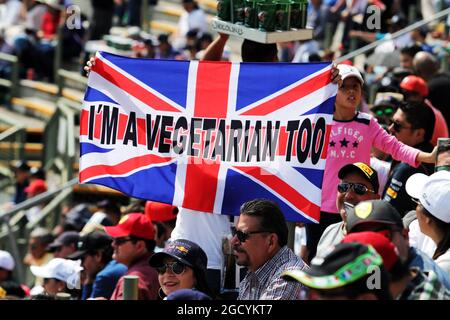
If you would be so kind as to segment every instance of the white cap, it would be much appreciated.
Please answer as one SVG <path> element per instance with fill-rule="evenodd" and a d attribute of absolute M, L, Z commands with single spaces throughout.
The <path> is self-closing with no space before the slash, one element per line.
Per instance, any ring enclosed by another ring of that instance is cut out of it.
<path fill-rule="evenodd" d="M 0 268 L 10 271 L 11 271 L 14 269 L 15 265 L 14 259 L 10 253 L 6 251 L 0 250 Z"/>
<path fill-rule="evenodd" d="M 358 69 L 356 67 L 344 64 L 338 64 L 337 67 L 342 80 L 343 82 L 346 78 L 351 77 L 356 77 L 361 83 L 361 85 L 364 84 L 364 81 L 362 76 Z"/>
<path fill-rule="evenodd" d="M 55 258 L 51 260 L 44 266 L 30 266 L 31 271 L 36 277 L 47 278 L 54 278 L 66 282 L 68 288 L 71 289 L 76 288 L 80 288 L 80 273 L 83 268 L 81 265 L 81 260 L 76 261 L 60 258 Z"/>
<path fill-rule="evenodd" d="M 408 194 L 412 197 L 418 199 L 425 209 L 438 219 L 446 223 L 450 223 L 450 172 L 446 171 L 439 171 L 430 176 L 420 173 L 413 174 L 407 181 L 405 187 Z"/>

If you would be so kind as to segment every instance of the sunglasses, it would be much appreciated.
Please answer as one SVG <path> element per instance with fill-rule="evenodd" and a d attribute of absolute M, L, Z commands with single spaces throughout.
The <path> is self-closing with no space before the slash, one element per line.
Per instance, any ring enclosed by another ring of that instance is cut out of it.
<path fill-rule="evenodd" d="M 117 245 L 119 246 L 124 244 L 125 243 L 129 241 L 130 241 L 134 240 L 128 237 L 124 237 L 122 238 L 117 238 L 113 239 L 113 242 Z"/>
<path fill-rule="evenodd" d="M 407 127 L 399 123 L 394 120 L 390 120 L 390 124 L 392 125 L 394 131 L 398 133 L 399 132 L 403 129 L 412 129 L 412 130 L 415 128 L 411 127 Z"/>
<path fill-rule="evenodd" d="M 338 184 L 338 191 L 341 193 L 345 193 L 349 191 L 350 189 L 358 195 L 363 196 L 361 195 L 365 195 L 367 192 L 374 193 L 375 193 L 375 191 L 368 189 L 365 185 L 357 183 L 342 183 Z"/>
<path fill-rule="evenodd" d="M 169 268 L 174 274 L 178 275 L 182 274 L 185 271 L 186 265 L 180 262 L 175 262 L 173 263 L 168 263 L 164 264 L 161 266 L 156 268 L 158 273 L 158 274 L 163 275 Z"/>
<path fill-rule="evenodd" d="M 393 114 L 394 113 L 394 109 L 390 107 L 386 107 L 388 108 L 378 109 L 374 111 L 375 115 L 380 117 L 383 116 L 389 116 Z"/>
<path fill-rule="evenodd" d="M 238 240 L 242 243 L 249 239 L 249 238 L 252 234 L 267 233 L 271 233 L 271 231 L 262 230 L 258 231 L 245 232 L 235 229 L 237 228 L 232 228 L 231 231 L 232 231 L 232 235 L 233 237 L 236 236 Z"/>

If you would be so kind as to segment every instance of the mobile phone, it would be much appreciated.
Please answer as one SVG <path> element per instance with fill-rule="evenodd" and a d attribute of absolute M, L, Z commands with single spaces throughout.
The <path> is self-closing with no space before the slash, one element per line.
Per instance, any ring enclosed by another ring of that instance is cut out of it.
<path fill-rule="evenodd" d="M 435 171 L 439 171 L 443 170 L 450 171 L 450 138 L 438 138 L 437 145 L 438 150 L 437 153 L 436 163 L 435 167 Z"/>
<path fill-rule="evenodd" d="M 348 202 L 344 202 L 344 206 L 346 213 L 350 212 L 348 211 L 354 208 L 354 205 Z"/>

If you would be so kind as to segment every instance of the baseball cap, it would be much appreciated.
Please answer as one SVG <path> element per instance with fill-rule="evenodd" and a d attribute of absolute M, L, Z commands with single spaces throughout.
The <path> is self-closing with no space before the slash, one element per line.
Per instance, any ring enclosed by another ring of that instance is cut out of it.
<path fill-rule="evenodd" d="M 405 214 L 406 215 L 402 218 L 403 224 L 405 229 L 409 229 L 410 224 L 415 220 L 417 219 L 417 214 L 415 210 L 412 210 Z"/>
<path fill-rule="evenodd" d="M 403 224 L 402 219 L 400 215 L 396 209 L 389 203 L 385 201 L 381 200 L 369 200 L 367 201 L 363 201 L 358 204 L 353 208 L 350 208 L 347 213 L 347 221 L 346 225 L 347 233 L 350 233 L 357 226 L 364 224 L 375 223 L 391 225 L 395 226 L 403 230 Z"/>
<path fill-rule="evenodd" d="M 401 89 L 408 91 L 419 93 L 420 95 L 424 97 L 428 96 L 429 92 L 429 90 L 426 82 L 420 77 L 413 75 L 408 75 L 410 76 L 406 76 L 401 82 L 400 85 Z"/>
<path fill-rule="evenodd" d="M 47 186 L 45 180 L 41 179 L 36 179 L 31 182 L 28 187 L 26 187 L 24 191 L 27 193 L 34 193 L 32 194 L 38 193 L 42 193 L 47 191 Z"/>
<path fill-rule="evenodd" d="M 145 213 L 152 221 L 159 222 L 164 222 L 176 219 L 177 217 L 176 213 L 178 212 L 178 207 L 167 204 L 151 201 L 147 201 L 145 205 Z"/>
<path fill-rule="evenodd" d="M 357 68 L 353 66 L 345 64 L 340 64 L 336 66 L 339 70 L 339 73 L 343 82 L 346 78 L 351 77 L 356 77 L 361 83 L 361 85 L 365 83 L 361 74 Z"/>
<path fill-rule="evenodd" d="M 304 270 L 294 269 L 285 271 L 281 274 L 283 278 L 297 281 L 308 287 L 316 289 L 333 289 L 342 287 L 354 282 L 368 275 L 374 266 L 381 266 L 383 262 L 381 257 L 372 246 L 368 246 L 358 243 L 353 242 L 351 243 L 341 243 L 331 248 L 331 251 L 325 250 L 322 255 L 317 256 L 312 259 L 310 269 Z"/>
<path fill-rule="evenodd" d="M 145 215 L 141 213 L 130 213 L 125 215 L 116 226 L 104 227 L 106 233 L 115 238 L 122 237 L 133 236 L 144 239 L 154 240 L 155 236 L 155 230 L 153 225 L 150 219 Z"/>
<path fill-rule="evenodd" d="M 110 247 L 112 242 L 112 238 L 103 231 L 93 231 L 85 235 L 80 238 L 77 244 L 77 250 L 66 258 L 74 260 L 79 259 L 89 252 L 104 249 Z"/>
<path fill-rule="evenodd" d="M 30 166 L 24 161 L 19 160 L 14 163 L 12 167 L 15 169 L 13 170 L 18 170 L 26 172 L 29 172 L 30 170 Z"/>
<path fill-rule="evenodd" d="M 110 211 L 120 212 L 120 209 L 116 203 L 108 199 L 106 199 L 97 203 L 97 208 L 101 209 L 112 210 Z"/>
<path fill-rule="evenodd" d="M 10 271 L 12 271 L 13 270 L 15 266 L 15 262 L 14 259 L 10 253 L 6 251 L 2 250 L 0 250 L 0 268 Z"/>
<path fill-rule="evenodd" d="M 162 252 L 155 253 L 150 259 L 149 263 L 151 266 L 156 268 L 162 266 L 164 258 L 169 257 L 173 258 L 186 265 L 191 267 L 191 268 L 206 272 L 207 264 L 207 258 L 206 254 L 200 246 L 193 242 L 185 239 L 179 239 L 172 241 L 166 246 Z"/>
<path fill-rule="evenodd" d="M 77 261 L 60 258 L 55 258 L 51 260 L 44 266 L 31 266 L 30 269 L 34 276 L 44 278 L 53 278 L 62 281 L 66 282 L 68 288 L 80 288 L 80 272 L 84 269 L 81 265 L 81 260 L 77 260 Z"/>
<path fill-rule="evenodd" d="M 169 300 L 213 300 L 209 296 L 202 292 L 198 290 L 192 289 L 179 289 L 168 295 L 166 299 Z"/>
<path fill-rule="evenodd" d="M 356 162 L 356 163 L 346 165 L 341 168 L 338 173 L 338 177 L 339 179 L 343 179 L 349 172 L 356 172 L 362 174 L 372 185 L 375 192 L 378 193 L 379 187 L 379 183 L 377 171 L 368 165 L 364 163 L 360 162 Z"/>
<path fill-rule="evenodd" d="M 79 240 L 79 236 L 78 232 L 74 231 L 67 231 L 65 232 L 64 232 L 59 236 L 50 244 L 48 246 L 48 251 L 53 252 L 58 248 L 62 246 L 68 246 L 72 244 L 78 245 L 77 244 Z"/>
<path fill-rule="evenodd" d="M 400 104 L 403 99 L 404 98 L 402 94 L 394 92 L 378 92 L 376 95 L 374 103 L 372 108 L 383 106 L 388 106 L 397 108 Z"/>
<path fill-rule="evenodd" d="M 450 212 L 449 208 L 450 190 L 450 172 L 446 171 L 439 171 L 429 176 L 427 176 L 421 173 L 417 173 L 413 175 L 407 180 L 405 188 L 408 194 L 412 197 L 419 200 L 423 207 L 435 217 L 446 223 L 450 223 Z"/>
<path fill-rule="evenodd" d="M 389 271 L 399 260 L 399 255 L 398 250 L 395 246 L 386 236 L 382 234 L 377 232 L 368 231 L 366 232 L 356 232 L 345 236 L 341 242 L 344 243 L 350 243 L 355 242 L 366 245 L 371 245 L 383 259 L 383 264 L 385 268 Z"/>

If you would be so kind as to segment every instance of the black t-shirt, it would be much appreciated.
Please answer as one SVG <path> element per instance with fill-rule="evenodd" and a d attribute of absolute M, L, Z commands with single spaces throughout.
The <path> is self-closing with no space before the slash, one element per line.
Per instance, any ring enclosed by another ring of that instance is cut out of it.
<path fill-rule="evenodd" d="M 417 204 L 411 200 L 411 198 L 407 193 L 405 187 L 407 181 L 410 176 L 416 173 L 422 173 L 429 175 L 433 173 L 434 165 L 421 163 L 419 167 L 415 168 L 406 163 L 394 161 L 391 168 L 390 174 L 383 193 L 382 199 L 388 202 L 396 208 L 402 217 L 408 212 L 416 208 Z M 429 143 L 422 143 L 413 147 L 426 152 L 430 152 L 433 150 L 433 146 Z"/>
<path fill-rule="evenodd" d="M 429 93 L 428 98 L 434 106 L 441 111 L 446 121 L 448 127 L 450 127 L 450 73 L 439 73 L 428 81 Z"/>
<path fill-rule="evenodd" d="M 108 10 L 112 11 L 114 8 L 114 0 L 91 0 L 92 7 L 95 9 L 99 9 Z"/>

